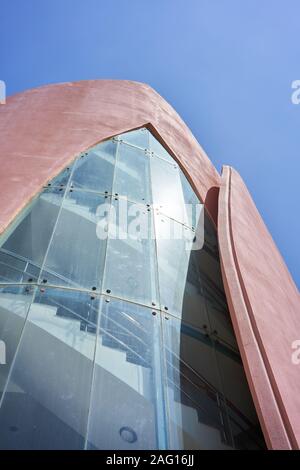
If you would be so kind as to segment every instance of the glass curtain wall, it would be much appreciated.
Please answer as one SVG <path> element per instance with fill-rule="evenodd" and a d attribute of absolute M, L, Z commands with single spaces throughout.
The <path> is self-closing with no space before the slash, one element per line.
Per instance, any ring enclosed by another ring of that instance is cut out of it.
<path fill-rule="evenodd" d="M 216 232 L 202 205 L 175 160 L 147 129 L 143 128 L 110 139 L 79 155 L 71 165 L 50 182 L 0 239 L 0 339 L 6 346 L 5 364 L 0 364 L 0 449 L 255 449 L 265 447 L 232 328 L 221 277 Z"/>

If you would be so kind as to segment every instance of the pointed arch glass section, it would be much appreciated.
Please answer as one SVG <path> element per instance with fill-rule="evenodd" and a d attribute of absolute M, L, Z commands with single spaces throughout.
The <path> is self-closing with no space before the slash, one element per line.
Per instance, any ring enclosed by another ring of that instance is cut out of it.
<path fill-rule="evenodd" d="M 73 162 L 49 183 L 0 238 L 0 339 L 6 346 L 5 364 L 0 364 L 0 449 L 232 449 L 263 448 L 264 444 L 230 320 L 221 275 L 216 230 L 180 167 L 163 145 L 145 127 L 112 138 L 78 155 Z"/>

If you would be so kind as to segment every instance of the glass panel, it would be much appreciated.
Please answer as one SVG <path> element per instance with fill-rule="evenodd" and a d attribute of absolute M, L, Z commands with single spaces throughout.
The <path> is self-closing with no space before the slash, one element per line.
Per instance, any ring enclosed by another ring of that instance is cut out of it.
<path fill-rule="evenodd" d="M 36 282 L 39 274 L 39 267 L 33 265 L 27 261 L 24 261 L 14 254 L 7 253 L 4 249 L 0 249 L 0 284 L 13 283 L 19 283 Z"/>
<path fill-rule="evenodd" d="M 182 223 L 188 223 L 179 173 L 177 165 L 172 165 L 156 157 L 150 157 L 150 162 L 152 185 L 153 204 L 158 208 L 161 213 Z"/>
<path fill-rule="evenodd" d="M 91 300 L 90 295 L 75 292 L 46 289 L 45 293 L 38 292 L 30 309 L 8 386 L 0 410 L 0 449 L 80 449 L 84 447 L 92 376 L 98 306 L 97 299 Z"/>
<path fill-rule="evenodd" d="M 189 297 L 194 297 L 200 294 L 198 287 L 193 286 L 193 266 L 189 270 L 190 262 L 190 252 L 192 245 L 194 234 L 191 230 L 176 222 L 158 214 L 155 218 L 155 228 L 157 248 L 157 255 L 159 282 L 160 299 L 162 308 L 177 316 L 181 317 L 183 309 L 184 299 L 189 304 Z M 186 286 L 189 281 L 191 285 L 188 287 L 188 291 L 185 297 Z M 203 315 L 203 309 L 201 315 Z"/>
<path fill-rule="evenodd" d="M 223 387 L 232 430 L 236 447 L 248 449 L 262 447 L 264 446 L 256 413 L 245 375 L 241 359 L 237 353 L 234 353 L 220 344 L 216 343 L 216 356 L 223 383 Z"/>
<path fill-rule="evenodd" d="M 157 277 L 155 247 L 153 236 L 153 226 L 152 213 L 147 210 L 146 207 L 131 203 L 127 203 L 123 198 L 118 201 L 113 200 L 108 241 L 103 292 L 108 292 L 115 296 L 147 305 L 157 304 Z"/>
<path fill-rule="evenodd" d="M 225 449 L 234 447 L 240 449 L 265 448 L 231 323 L 221 273 L 216 230 L 179 166 L 157 140 L 144 128 L 101 143 L 85 153 L 48 184 L 48 188 L 14 222 L 15 229 L 5 232 L 0 242 L 0 363 L 5 352 L 7 363 L 0 366 L 0 449 L 166 449 Z M 39 290 L 31 284 L 38 281 L 44 285 Z M 99 292 L 107 295 L 99 304 Z"/>
<path fill-rule="evenodd" d="M 105 252 L 106 246 L 106 240 L 100 239 L 98 231 L 98 225 L 103 219 L 104 215 L 108 216 L 110 205 L 110 199 L 100 195 L 93 193 L 71 190 L 65 198 L 52 241 L 46 259 L 43 272 L 41 275 L 41 280 L 46 281 L 50 284 L 61 286 L 74 286 L 92 289 L 93 287 L 100 288 L 102 278 Z"/>
<path fill-rule="evenodd" d="M 238 349 L 235 338 L 227 305 L 227 302 L 223 286 L 218 249 L 218 244 L 212 223 L 209 219 L 208 215 L 205 216 L 205 240 L 203 248 L 195 252 L 197 259 L 201 281 L 203 288 L 203 294 L 205 298 L 207 311 L 209 319 L 210 326 L 213 333 L 219 340 L 229 344 L 233 348 Z"/>
<path fill-rule="evenodd" d="M 137 130 L 128 132 L 120 135 L 117 137 L 118 139 L 135 146 L 137 146 L 143 149 L 148 149 L 149 147 L 149 133 L 147 129 L 143 128 Z"/>
<path fill-rule="evenodd" d="M 191 251 L 187 271 L 186 282 L 184 286 L 181 315 L 179 315 L 184 322 L 189 323 L 199 328 L 206 330 L 209 328 L 209 320 L 207 314 L 205 299 L 203 295 L 202 287 L 198 272 L 197 259 L 194 251 Z"/>
<path fill-rule="evenodd" d="M 62 202 L 64 193 L 57 188 L 51 188 L 44 191 L 34 203 L 32 207 L 26 212 L 25 216 L 2 246 L 0 266 L 0 278 L 1 282 L 26 282 L 31 278 L 36 279 L 44 259 L 45 254 L 48 247 Z M 6 259 L 3 263 L 3 255 Z M 32 268 L 32 263 L 36 267 Z M 31 263 L 31 267 L 27 263 Z"/>
<path fill-rule="evenodd" d="M 21 282 L 25 276 L 26 266 L 26 262 L 21 260 L 17 258 L 13 255 L 8 254 L 0 249 L 0 282 L 3 283 L 10 282 L 17 283 Z"/>
<path fill-rule="evenodd" d="M 100 144 L 90 150 L 76 161 L 74 171 L 71 179 L 72 185 L 76 188 L 81 188 L 95 191 L 103 193 L 106 191 L 111 194 L 115 160 L 115 156 L 117 147 L 117 143 L 111 140 Z"/>
<path fill-rule="evenodd" d="M 113 188 L 113 192 L 119 195 L 126 196 L 129 200 L 144 203 L 151 203 L 151 198 L 150 193 L 149 156 L 143 150 L 119 143 L 115 175 Z"/>
<path fill-rule="evenodd" d="M 228 412 L 230 425 L 234 441 L 235 448 L 241 450 L 266 450 L 266 447 L 263 436 L 258 420 L 255 425 L 254 425 L 242 416 L 238 410 L 234 410 L 227 405 Z"/>
<path fill-rule="evenodd" d="M 1 353 L 5 355 L 2 359 L 0 356 L 0 400 L 2 395 L 15 353 L 18 346 L 24 324 L 33 296 L 33 288 L 29 286 L 28 287 L 8 286 L 0 288 L 0 329 Z"/>
<path fill-rule="evenodd" d="M 150 144 L 150 151 L 153 152 L 158 156 L 168 161 L 172 164 L 174 165 L 176 163 L 175 161 L 165 148 L 161 145 L 157 139 L 150 133 L 150 140 L 149 138 Z"/>
<path fill-rule="evenodd" d="M 169 448 L 174 449 L 227 449 L 231 447 L 231 443 L 228 431 L 225 427 L 225 410 L 220 401 L 220 381 L 216 365 L 215 356 L 212 343 L 207 334 L 183 324 L 175 318 L 169 317 L 163 320 L 164 351 L 167 371 L 167 384 L 166 389 L 169 408 Z"/>
<path fill-rule="evenodd" d="M 196 195 L 187 179 L 182 170 L 180 170 L 180 176 L 183 193 L 185 204 L 202 204 Z"/>
<path fill-rule="evenodd" d="M 65 186 L 68 184 L 71 174 L 72 166 L 73 168 L 73 163 L 66 168 L 56 177 L 49 182 L 48 185 L 49 186 L 54 187 L 52 186 L 61 187 Z"/>
<path fill-rule="evenodd" d="M 204 208 L 200 201 L 194 192 L 192 188 L 184 174 L 181 170 L 179 170 L 181 183 L 182 187 L 184 202 L 186 206 L 186 210 L 188 222 L 187 222 L 190 227 L 197 228 L 199 223 L 203 221 L 203 214 Z"/>
<path fill-rule="evenodd" d="M 158 432 L 165 432 L 165 427 L 162 409 L 163 405 L 160 393 L 161 388 L 160 361 L 158 354 L 160 350 L 160 321 L 159 316 L 153 316 L 151 310 L 140 306 L 110 299 L 110 302 L 102 301 L 99 335 L 97 340 L 96 359 L 92 392 L 88 439 L 88 449 L 157 449 L 159 444 Z"/>

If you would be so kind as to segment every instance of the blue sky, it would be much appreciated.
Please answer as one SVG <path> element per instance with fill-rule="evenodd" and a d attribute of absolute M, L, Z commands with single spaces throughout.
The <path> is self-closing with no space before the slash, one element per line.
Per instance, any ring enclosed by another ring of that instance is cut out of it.
<path fill-rule="evenodd" d="M 223 164 L 229 164 L 238 170 L 244 179 L 296 282 L 300 286 L 299 214 L 300 128 L 300 106 L 291 103 L 291 82 L 300 78 L 300 51 L 299 30 L 300 0 L 73 0 L 0 0 L 0 79 L 6 82 L 8 95 L 30 88 L 50 83 L 86 79 L 106 78 L 129 79 L 148 83 L 173 105 L 198 139 L 219 171 Z"/>

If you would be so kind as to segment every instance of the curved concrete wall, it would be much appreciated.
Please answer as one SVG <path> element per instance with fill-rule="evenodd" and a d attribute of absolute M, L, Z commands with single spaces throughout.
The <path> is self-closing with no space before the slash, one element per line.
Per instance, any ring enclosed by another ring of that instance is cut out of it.
<path fill-rule="evenodd" d="M 93 146 L 100 141 L 129 130 L 147 125 L 174 156 L 186 173 L 191 175 L 191 184 L 202 200 L 207 200 L 207 205 L 212 216 L 216 219 L 216 199 L 212 190 L 207 198 L 208 191 L 213 187 L 219 186 L 220 176 L 185 124 L 169 104 L 147 85 L 135 82 L 112 80 L 94 80 L 46 86 L 21 93 L 9 98 L 6 105 L 0 107 L 0 230 L 0 234 L 44 184 L 72 161 L 76 154 Z"/>
<path fill-rule="evenodd" d="M 236 171 L 224 166 L 219 201 L 219 210 L 218 227 L 221 261 L 226 293 L 234 327 L 249 383 L 267 442 L 270 448 L 279 449 L 300 448 L 300 366 L 292 363 L 292 342 L 300 338 L 300 300 L 299 293 L 274 242 L 267 229 L 243 181 Z"/>

